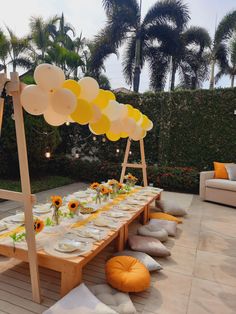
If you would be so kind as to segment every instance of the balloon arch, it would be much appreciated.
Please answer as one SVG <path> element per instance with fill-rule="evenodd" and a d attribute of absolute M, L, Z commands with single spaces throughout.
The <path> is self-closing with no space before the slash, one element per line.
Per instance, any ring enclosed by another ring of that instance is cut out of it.
<path fill-rule="evenodd" d="M 91 132 L 96 135 L 106 134 L 106 137 L 111 141 L 117 141 L 121 138 L 129 138 L 133 140 L 138 141 L 144 138 L 148 131 L 152 129 L 153 125 L 152 121 L 138 110 L 134 108 L 129 104 L 121 104 L 117 102 L 114 94 L 110 91 L 100 89 L 96 80 L 90 77 L 85 77 L 77 81 L 69 79 L 66 81 L 64 72 L 59 67 L 49 64 L 41 64 L 35 68 L 34 77 L 36 85 L 27 85 L 23 90 L 21 94 L 21 101 L 22 105 L 27 112 L 33 115 L 43 115 L 46 122 L 53 126 L 59 126 L 67 122 L 75 122 L 81 125 L 88 125 Z"/>

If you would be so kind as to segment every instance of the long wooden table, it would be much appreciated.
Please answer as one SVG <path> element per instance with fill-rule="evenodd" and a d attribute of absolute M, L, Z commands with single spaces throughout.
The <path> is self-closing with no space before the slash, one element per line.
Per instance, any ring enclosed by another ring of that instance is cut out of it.
<path fill-rule="evenodd" d="M 117 251 L 122 251 L 125 247 L 128 236 L 128 230 L 129 226 L 135 219 L 140 218 L 142 224 L 146 224 L 148 220 L 149 214 L 149 208 L 150 204 L 161 197 L 161 191 L 154 196 L 144 205 L 130 217 L 126 220 L 123 220 L 121 225 L 119 229 L 110 231 L 104 239 L 100 241 L 95 242 L 91 251 L 83 256 L 79 256 L 75 258 L 68 259 L 64 259 L 50 255 L 46 254 L 43 250 L 37 251 L 38 262 L 39 266 L 53 270 L 61 273 L 61 296 L 65 295 L 71 290 L 75 287 L 82 282 L 82 271 L 84 266 L 90 261 L 100 252 L 114 240 L 116 241 L 116 247 Z M 14 248 L 10 246 L 0 243 L 0 254 L 8 257 L 12 257 L 28 263 L 28 251 L 24 249 L 18 248 Z"/>

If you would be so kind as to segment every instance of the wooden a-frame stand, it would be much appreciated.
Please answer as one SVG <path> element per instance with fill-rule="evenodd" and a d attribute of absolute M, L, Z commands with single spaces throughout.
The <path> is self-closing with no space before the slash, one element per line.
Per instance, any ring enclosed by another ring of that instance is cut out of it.
<path fill-rule="evenodd" d="M 22 106 L 20 101 L 21 85 L 19 78 L 18 73 L 14 72 L 10 74 L 11 80 L 6 85 L 7 94 L 12 96 L 13 100 L 14 116 L 16 132 L 16 136 L 18 153 L 20 173 L 22 192 L 17 192 L 0 189 L 0 198 L 15 201 L 22 202 L 24 207 L 25 219 L 25 227 L 27 236 L 28 256 L 30 271 L 32 290 L 32 297 L 35 302 L 40 303 L 40 289 L 39 276 L 34 228 L 34 224 L 32 210 L 33 205 L 37 198 L 31 194 L 31 189 L 29 173 L 26 143 L 24 123 Z M 1 130 L 3 117 L 4 103 L 4 99 L 0 97 L 0 137 L 1 135 Z M 7 80 L 6 74 L 0 74 L 0 94 L 2 91 Z"/>
<path fill-rule="evenodd" d="M 122 170 L 120 180 L 121 183 L 123 183 L 125 174 L 126 172 L 126 168 L 138 168 L 142 169 L 143 179 L 143 185 L 146 186 L 148 185 L 147 176 L 146 164 L 145 157 L 144 142 L 142 138 L 139 142 L 140 144 L 141 161 L 142 162 L 137 164 L 128 163 L 128 159 L 130 151 L 131 141 L 130 137 L 127 142 L 124 159 L 124 161 L 122 164 Z"/>

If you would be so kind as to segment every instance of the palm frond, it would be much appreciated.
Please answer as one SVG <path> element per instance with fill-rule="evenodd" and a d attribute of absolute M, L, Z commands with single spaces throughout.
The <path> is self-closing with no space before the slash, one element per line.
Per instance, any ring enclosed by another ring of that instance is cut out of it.
<path fill-rule="evenodd" d="M 221 42 L 230 38 L 236 28 L 236 10 L 234 10 L 225 15 L 219 24 L 216 30 L 215 36 L 214 38 L 214 42 L 216 46 L 220 44 Z"/>
<path fill-rule="evenodd" d="M 125 51 L 122 64 L 123 68 L 123 73 L 126 81 L 128 85 L 132 85 L 134 71 L 135 65 L 135 53 L 136 41 L 136 37 L 134 34 L 134 36 L 130 38 L 127 42 L 126 50 Z"/>
<path fill-rule="evenodd" d="M 199 50 L 199 54 L 200 53 L 206 48 L 210 48 L 211 44 L 211 38 L 208 32 L 205 28 L 193 26 L 189 28 L 182 34 L 182 36 L 186 46 L 191 45 L 193 45 L 198 46 Z"/>
<path fill-rule="evenodd" d="M 190 18 L 188 6 L 184 4 L 182 0 L 166 0 L 162 1 L 159 1 L 154 4 L 149 10 L 146 15 L 144 19 L 144 25 L 153 24 L 160 24 L 173 23 L 175 27 L 179 29 L 183 29 L 189 20 Z"/>
<path fill-rule="evenodd" d="M 137 15 L 139 12 L 139 6 L 137 0 L 102 0 L 102 3 L 104 8 L 107 15 L 107 16 L 111 16 L 115 14 L 114 13 L 121 10 L 123 11 L 127 10 L 131 12 L 132 12 L 133 15 Z"/>

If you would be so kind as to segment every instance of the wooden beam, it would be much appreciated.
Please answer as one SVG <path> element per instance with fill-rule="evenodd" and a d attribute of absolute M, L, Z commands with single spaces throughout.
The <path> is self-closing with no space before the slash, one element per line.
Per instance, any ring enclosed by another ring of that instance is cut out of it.
<path fill-rule="evenodd" d="M 148 185 L 147 176 L 146 164 L 145 157 L 144 145 L 144 141 L 142 138 L 140 141 L 140 145 L 141 161 L 142 165 L 143 179 L 144 186 L 147 186 Z"/>
<path fill-rule="evenodd" d="M 126 170 L 126 165 L 128 161 L 129 154 L 131 143 L 131 141 L 128 137 L 126 148 L 124 159 L 124 163 L 122 165 L 122 170 L 120 180 L 121 183 L 123 183 Z"/>
<path fill-rule="evenodd" d="M 0 198 L 2 199 L 15 201 L 20 202 L 24 202 L 24 194 L 21 192 L 10 191 L 8 190 L 0 189 Z M 32 194 L 31 195 L 31 199 L 32 203 L 35 203 L 36 201 L 36 196 Z"/>
<path fill-rule="evenodd" d="M 138 164 L 132 164 L 130 163 L 126 164 L 122 163 L 122 166 L 126 166 L 128 168 L 141 168 L 146 167 L 146 165 Z"/>
<path fill-rule="evenodd" d="M 11 75 L 11 84 L 9 90 L 13 98 L 14 116 L 15 120 L 16 134 L 19 163 L 21 182 L 23 199 L 25 215 L 25 226 L 27 235 L 28 255 L 30 270 L 32 290 L 33 300 L 39 304 L 41 299 L 40 294 L 40 286 L 38 266 L 35 237 L 32 208 L 31 190 L 29 174 L 27 153 L 25 133 L 23 112 L 20 100 L 20 84 L 19 80 L 18 73 L 14 72 Z"/>

